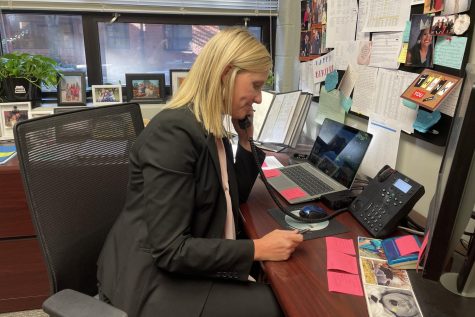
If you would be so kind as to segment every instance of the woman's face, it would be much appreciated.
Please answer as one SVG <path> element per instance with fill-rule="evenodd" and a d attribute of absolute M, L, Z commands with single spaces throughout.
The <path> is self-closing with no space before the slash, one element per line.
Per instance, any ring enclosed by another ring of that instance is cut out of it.
<path fill-rule="evenodd" d="M 422 34 L 421 37 L 421 45 L 426 46 L 430 46 L 428 45 L 432 44 L 432 36 L 429 29 L 425 29 Z"/>
<path fill-rule="evenodd" d="M 235 80 L 234 93 L 232 101 L 232 110 L 231 117 L 234 119 L 243 119 L 247 116 L 253 114 L 252 104 L 255 103 L 259 104 L 262 100 L 261 91 L 268 77 L 268 72 L 258 73 L 246 71 L 241 71 L 237 73 Z"/>

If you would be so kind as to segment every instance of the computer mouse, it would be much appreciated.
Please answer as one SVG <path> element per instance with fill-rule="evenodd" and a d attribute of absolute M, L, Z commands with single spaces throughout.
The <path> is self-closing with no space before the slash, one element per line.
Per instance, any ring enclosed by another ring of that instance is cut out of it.
<path fill-rule="evenodd" d="M 321 207 L 314 205 L 307 205 L 303 207 L 302 207 L 299 212 L 300 217 L 304 218 L 317 219 L 321 219 L 327 216 L 327 214 Z"/>

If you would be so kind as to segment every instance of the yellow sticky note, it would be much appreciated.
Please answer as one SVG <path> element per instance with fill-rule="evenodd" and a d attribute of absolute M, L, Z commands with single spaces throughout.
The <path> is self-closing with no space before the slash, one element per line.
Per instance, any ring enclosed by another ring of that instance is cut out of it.
<path fill-rule="evenodd" d="M 408 49 L 408 43 L 403 43 L 403 45 L 400 53 L 398 58 L 398 62 L 400 63 L 404 63 L 406 62 L 406 58 Z"/>

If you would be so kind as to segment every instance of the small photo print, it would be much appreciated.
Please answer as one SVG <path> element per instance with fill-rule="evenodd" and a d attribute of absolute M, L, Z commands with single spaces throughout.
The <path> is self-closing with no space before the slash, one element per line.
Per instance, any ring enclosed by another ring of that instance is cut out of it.
<path fill-rule="evenodd" d="M 382 240 L 378 239 L 363 237 L 358 237 L 358 244 L 359 256 L 362 257 L 366 257 L 374 259 L 385 260 L 386 260 L 386 257 L 383 249 L 381 244 Z"/>
<path fill-rule="evenodd" d="M 424 14 L 431 13 L 439 12 L 443 10 L 444 8 L 444 0 L 425 0 L 424 3 L 424 7 L 423 12 Z"/>
<path fill-rule="evenodd" d="M 310 31 L 303 31 L 305 32 L 301 32 L 301 37 L 300 52 L 300 56 L 302 57 L 306 57 L 310 55 L 311 45 L 310 43 L 311 33 Z"/>
<path fill-rule="evenodd" d="M 431 34 L 434 35 L 438 36 L 451 35 L 455 35 L 454 28 L 456 17 L 456 15 L 449 15 L 447 16 L 437 16 L 433 17 L 433 19 L 431 29 Z"/>
<path fill-rule="evenodd" d="M 321 54 L 321 44 L 322 32 L 321 28 L 313 28 L 310 33 L 311 33 L 310 42 L 310 55 L 317 55 Z"/>
<path fill-rule="evenodd" d="M 406 289 L 411 289 L 410 281 L 406 270 L 396 269 L 389 267 L 386 261 L 381 261 L 373 259 L 367 258 L 360 258 L 361 262 L 362 273 L 365 284 L 379 285 L 397 288 Z"/>
<path fill-rule="evenodd" d="M 380 286 L 366 285 L 365 288 L 366 299 L 368 308 L 369 316 L 372 317 L 423 317 L 423 316 L 413 292 L 407 290 L 395 289 Z"/>
<path fill-rule="evenodd" d="M 84 102 L 82 99 L 81 88 L 82 90 L 81 80 L 81 76 L 68 76 L 61 79 L 61 99 L 63 103 L 75 103 Z"/>
<path fill-rule="evenodd" d="M 16 124 L 22 121 L 28 120 L 31 116 L 31 102 L 16 102 L 14 103 L 4 103 L 0 104 L 0 122 L 1 134 L 0 139 L 5 140 L 14 139 L 13 130 Z"/>
<path fill-rule="evenodd" d="M 411 24 L 410 35 L 405 65 L 417 67 L 433 67 L 433 57 L 434 39 L 431 33 L 432 17 L 425 15 L 414 14 L 411 18 Z"/>
<path fill-rule="evenodd" d="M 122 90 L 121 85 L 93 85 L 92 88 L 93 103 L 95 106 L 100 105 L 107 105 L 121 103 L 122 101 Z"/>
<path fill-rule="evenodd" d="M 160 93 L 160 83 L 159 79 L 145 79 L 147 80 L 141 79 L 134 79 L 132 80 L 133 92 L 133 99 L 154 98 L 161 98 Z"/>

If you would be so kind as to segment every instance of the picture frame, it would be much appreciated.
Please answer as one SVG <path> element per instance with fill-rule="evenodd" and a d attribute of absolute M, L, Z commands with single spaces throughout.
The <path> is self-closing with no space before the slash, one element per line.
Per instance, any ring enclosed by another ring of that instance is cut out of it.
<path fill-rule="evenodd" d="M 16 123 L 22 121 L 32 118 L 32 111 L 31 102 L 20 102 L 0 103 L 0 134 L 1 132 L 0 140 L 13 140 L 14 138 L 13 130 Z"/>
<path fill-rule="evenodd" d="M 58 106 L 86 106 L 86 89 L 85 74 L 82 72 L 77 72 L 72 71 L 68 72 L 63 72 L 61 77 L 58 83 L 57 89 L 58 95 Z"/>
<path fill-rule="evenodd" d="M 190 70 L 188 69 L 170 69 L 170 92 L 172 96 L 176 93 L 187 76 Z"/>
<path fill-rule="evenodd" d="M 130 74 L 125 74 L 126 78 L 126 84 L 127 100 L 128 102 L 149 103 L 164 103 L 166 99 L 165 98 L 165 73 L 132 73 Z"/>
<path fill-rule="evenodd" d="M 122 87 L 119 83 L 118 85 L 92 85 L 92 91 L 93 105 L 95 106 L 110 105 L 115 104 L 122 103 Z"/>

